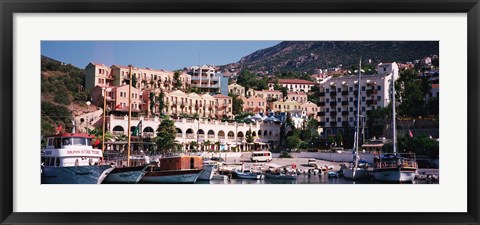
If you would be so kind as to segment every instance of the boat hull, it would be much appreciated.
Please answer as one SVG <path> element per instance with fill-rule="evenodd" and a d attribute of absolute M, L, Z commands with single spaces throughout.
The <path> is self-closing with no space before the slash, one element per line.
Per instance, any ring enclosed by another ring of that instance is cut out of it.
<path fill-rule="evenodd" d="M 107 176 L 114 168 L 110 165 L 102 165 L 98 166 L 82 166 L 60 167 L 42 167 L 41 180 L 41 184 L 101 184 Z"/>
<path fill-rule="evenodd" d="M 145 174 L 141 180 L 141 182 L 146 183 L 155 183 L 172 184 L 195 183 L 197 180 L 200 174 L 201 170 L 177 170 L 175 171 L 156 171 L 146 172 Z"/>
<path fill-rule="evenodd" d="M 141 166 L 137 167 L 120 167 L 116 168 L 110 172 L 103 182 L 105 184 L 133 184 L 137 183 L 141 180 L 145 173 L 145 170 L 146 166 Z"/>
<path fill-rule="evenodd" d="M 247 173 L 249 174 L 243 173 L 237 173 L 237 178 L 240 179 L 247 179 L 260 180 L 264 178 L 264 176 L 259 174 L 253 174 Z"/>
<path fill-rule="evenodd" d="M 391 182 L 410 182 L 414 180 L 415 179 L 416 169 L 403 169 L 393 168 L 391 169 L 378 169 L 374 170 L 374 179 L 378 181 Z"/>
<path fill-rule="evenodd" d="M 265 178 L 267 179 L 271 179 L 286 180 L 295 180 L 298 178 L 294 175 L 277 174 L 267 174 L 269 173 L 265 174 Z"/>
<path fill-rule="evenodd" d="M 197 180 L 208 181 L 210 181 L 212 178 L 214 174 L 214 171 L 215 165 L 204 165 L 203 168 L 203 170 L 201 171 Z"/>
<path fill-rule="evenodd" d="M 355 180 L 359 179 L 363 179 L 367 177 L 367 170 L 364 168 L 344 168 L 342 171 L 344 178 Z"/>

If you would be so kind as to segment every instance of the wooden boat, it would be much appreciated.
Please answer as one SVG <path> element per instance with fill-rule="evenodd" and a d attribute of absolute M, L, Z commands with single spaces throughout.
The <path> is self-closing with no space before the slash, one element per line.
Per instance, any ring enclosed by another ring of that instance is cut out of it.
<path fill-rule="evenodd" d="M 141 180 L 141 182 L 146 183 L 174 183 L 178 184 L 183 183 L 195 183 L 203 169 L 202 158 L 198 156 L 174 156 L 172 157 L 166 157 L 160 159 L 160 167 L 150 167 L 146 170 L 145 174 Z"/>
<path fill-rule="evenodd" d="M 93 149 L 92 144 L 92 140 L 94 136 L 85 134 L 67 133 L 47 137 L 47 146 L 41 153 L 41 184 L 100 184 L 114 168 L 110 165 L 98 165 L 102 157 L 102 151 L 99 149 Z"/>

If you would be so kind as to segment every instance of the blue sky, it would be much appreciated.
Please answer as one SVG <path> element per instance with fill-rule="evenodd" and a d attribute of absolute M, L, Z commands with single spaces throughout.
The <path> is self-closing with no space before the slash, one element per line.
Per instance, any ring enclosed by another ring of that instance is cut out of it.
<path fill-rule="evenodd" d="M 182 69 L 188 66 L 206 64 L 221 65 L 236 62 L 242 57 L 247 55 L 257 50 L 273 46 L 281 42 L 279 41 L 42 41 L 41 46 L 41 54 L 48 57 L 83 68 L 91 61 L 106 64 L 108 67 L 114 64 L 125 65 L 131 64 L 138 67 L 149 67 L 153 69 L 164 69 L 169 70 Z"/>

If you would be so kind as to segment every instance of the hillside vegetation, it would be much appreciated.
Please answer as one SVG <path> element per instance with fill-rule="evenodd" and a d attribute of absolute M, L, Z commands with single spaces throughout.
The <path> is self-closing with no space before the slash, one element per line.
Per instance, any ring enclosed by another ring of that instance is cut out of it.
<path fill-rule="evenodd" d="M 75 105 L 86 106 L 85 103 L 89 98 L 89 94 L 84 91 L 83 85 L 85 82 L 85 70 L 76 67 L 72 65 L 63 63 L 47 57 L 43 56 L 41 58 L 41 135 L 50 135 L 55 133 L 55 128 L 61 124 L 66 131 L 71 131 L 73 126 L 71 121 L 73 120 L 72 109 Z"/>
<path fill-rule="evenodd" d="M 288 71 L 313 73 L 314 69 L 323 69 L 337 66 L 341 64 L 345 67 L 358 64 L 360 57 L 365 60 L 371 59 L 372 63 L 385 62 L 404 62 L 416 60 L 431 55 L 438 55 L 439 51 L 439 44 L 435 41 L 284 41 L 272 47 L 259 50 L 242 58 L 239 62 L 225 65 L 220 68 L 225 69 L 231 69 L 238 70 L 245 69 L 254 72 L 262 71 L 276 74 L 277 73 Z"/>

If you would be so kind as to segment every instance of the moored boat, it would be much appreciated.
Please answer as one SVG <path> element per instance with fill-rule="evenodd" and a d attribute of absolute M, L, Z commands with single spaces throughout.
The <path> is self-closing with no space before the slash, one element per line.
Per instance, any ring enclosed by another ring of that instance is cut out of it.
<path fill-rule="evenodd" d="M 117 167 L 108 174 L 108 175 L 103 182 L 105 184 L 109 184 L 113 183 L 120 184 L 133 184 L 137 183 L 141 180 L 145 173 L 147 166 L 137 166 L 133 167 Z"/>
<path fill-rule="evenodd" d="M 249 179 L 260 180 L 264 178 L 264 175 L 260 174 L 247 172 L 243 172 L 237 171 L 236 174 L 238 179 Z"/>
<path fill-rule="evenodd" d="M 42 150 L 41 161 L 42 168 L 41 173 L 41 184 L 101 184 L 106 177 L 114 168 L 110 165 L 97 165 L 100 163 L 102 156 L 102 151 L 99 149 L 93 149 L 92 144 L 92 140 L 95 136 L 84 134 L 67 133 L 47 137 L 47 144 L 46 149 Z"/>
<path fill-rule="evenodd" d="M 198 178 L 198 180 L 208 181 L 211 180 L 214 174 L 216 166 L 212 164 L 206 164 L 208 165 L 203 165 L 203 169 L 200 174 Z"/>
<path fill-rule="evenodd" d="M 359 138 L 360 130 L 359 132 L 360 124 L 360 106 L 361 104 L 360 97 L 357 98 L 356 129 L 354 135 L 354 148 L 352 152 L 353 154 L 353 159 L 351 164 L 347 167 L 343 168 L 342 175 L 343 173 L 344 178 L 355 180 L 367 178 L 367 170 L 366 166 L 359 166 L 359 160 L 360 158 L 358 152 L 359 154 Z M 360 60 L 358 72 L 358 78 L 357 85 L 360 86 L 361 78 L 361 60 Z M 357 88 L 358 90 L 357 96 L 361 96 L 361 88 Z"/>
<path fill-rule="evenodd" d="M 289 180 L 296 180 L 297 178 L 296 174 L 292 174 L 278 173 L 266 173 L 265 176 L 266 179 L 272 179 Z"/>
<path fill-rule="evenodd" d="M 377 158 L 375 160 L 374 168 L 373 172 L 375 180 L 379 181 L 394 182 L 409 182 L 414 181 L 417 170 L 417 166 L 415 154 L 411 153 L 397 153 L 396 115 L 395 86 L 395 80 L 398 73 L 393 72 L 392 77 L 391 83 L 392 89 L 392 109 L 392 136 L 393 154 L 382 154 Z"/>
<path fill-rule="evenodd" d="M 198 156 L 175 156 L 171 157 L 165 157 L 160 159 L 160 167 L 149 167 L 140 182 L 147 183 L 195 183 L 203 169 L 202 158 Z"/>

